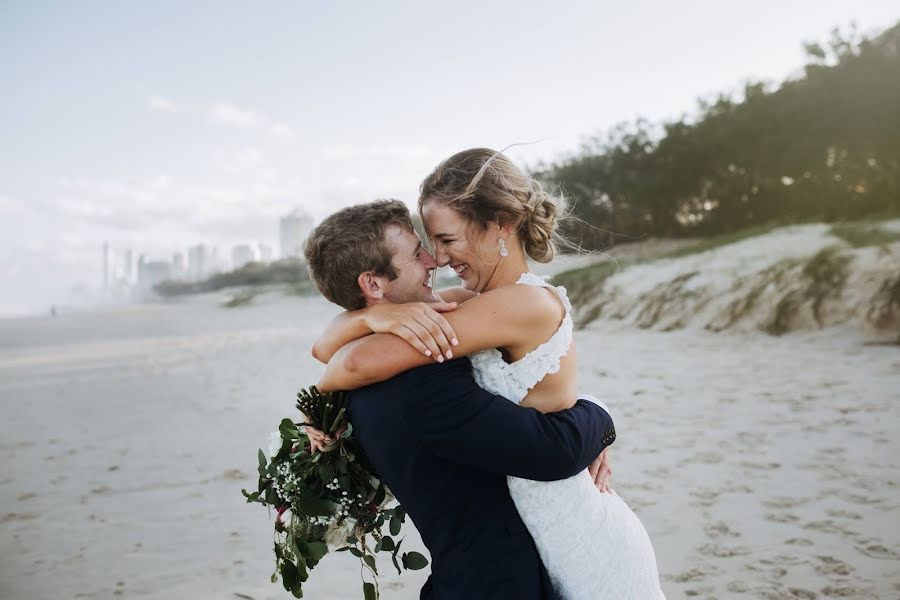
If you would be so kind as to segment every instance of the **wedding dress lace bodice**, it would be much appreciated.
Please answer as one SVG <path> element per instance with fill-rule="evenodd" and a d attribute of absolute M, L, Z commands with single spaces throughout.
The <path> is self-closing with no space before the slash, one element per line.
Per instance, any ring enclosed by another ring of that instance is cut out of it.
<path fill-rule="evenodd" d="M 617 494 L 601 494 L 586 470 L 570 478 L 557 481 L 543 482 L 508 476 L 510 494 L 522 519 L 532 536 L 555 589 L 563 600 L 666 600 L 660 588 L 655 555 L 649 538 L 640 520 Z M 497 348 L 481 351 L 470 356 L 475 379 L 482 388 L 519 404 L 533 387 L 547 375 L 558 372 L 572 342 L 573 332 L 571 308 L 565 288 L 552 286 L 535 273 L 524 273 L 516 284 L 545 287 L 554 292 L 565 306 L 565 315 L 559 328 L 550 338 L 520 359 L 507 364 Z M 590 396 L 578 396 L 596 403 L 609 412 L 603 403 Z"/>
<path fill-rule="evenodd" d="M 513 363 L 506 363 L 500 351 L 495 348 L 481 351 L 470 356 L 475 378 L 480 387 L 502 396 L 518 404 L 524 399 L 530 389 L 548 375 L 559 371 L 562 359 L 568 351 L 573 335 L 573 324 L 571 316 L 571 306 L 564 287 L 554 287 L 536 274 L 528 272 L 519 277 L 517 284 L 545 287 L 556 293 L 565 308 L 565 315 L 559 329 L 546 341 Z"/>

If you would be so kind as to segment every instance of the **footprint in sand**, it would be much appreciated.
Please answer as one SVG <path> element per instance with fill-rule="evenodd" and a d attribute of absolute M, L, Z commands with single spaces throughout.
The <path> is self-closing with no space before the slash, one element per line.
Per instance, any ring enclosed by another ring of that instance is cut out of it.
<path fill-rule="evenodd" d="M 678 583 L 685 583 L 705 580 L 707 576 L 711 576 L 719 574 L 722 571 L 713 565 L 705 565 L 700 567 L 694 567 L 688 570 L 670 577 L 671 581 Z"/>
<path fill-rule="evenodd" d="M 816 572 L 821 575 L 830 576 L 846 576 L 851 574 L 855 569 L 850 565 L 842 561 L 829 556 L 817 556 L 820 562 L 815 568 Z"/>
<path fill-rule="evenodd" d="M 704 530 L 707 536 L 714 539 L 722 537 L 740 537 L 740 533 L 731 529 L 724 521 L 717 521 L 719 522 L 706 526 Z"/>
<path fill-rule="evenodd" d="M 690 495 L 696 499 L 696 501 L 690 503 L 693 505 L 707 507 L 714 505 L 718 500 L 722 493 L 722 490 L 702 489 L 690 490 Z"/>
<path fill-rule="evenodd" d="M 887 547 L 875 540 L 858 539 L 855 547 L 860 553 L 873 558 L 888 560 L 900 560 L 900 552 L 895 551 Z"/>
<path fill-rule="evenodd" d="M 778 513 L 767 513 L 764 517 L 764 519 L 771 522 L 782 523 L 792 523 L 800 520 L 800 517 L 794 514 L 786 512 L 780 512 Z"/>
<path fill-rule="evenodd" d="M 8 513 L 0 518 L 0 524 L 5 524 L 11 522 L 17 522 L 28 521 L 37 519 L 40 515 L 36 513 Z"/>
<path fill-rule="evenodd" d="M 771 462 L 760 462 L 742 461 L 739 465 L 747 469 L 762 471 L 767 471 L 777 469 L 781 467 L 781 463 Z"/>
<path fill-rule="evenodd" d="M 711 586 L 701 587 L 703 588 L 692 589 L 688 589 L 684 590 L 684 595 L 687 597 L 695 597 L 703 595 L 707 597 L 714 597 L 715 588 Z"/>
<path fill-rule="evenodd" d="M 802 528 L 809 530 L 814 530 L 826 533 L 833 533 L 840 534 L 844 536 L 858 536 L 859 534 L 830 519 L 808 522 Z"/>
<path fill-rule="evenodd" d="M 718 558 L 726 558 L 746 555 L 751 552 L 748 548 L 736 546 L 737 547 L 730 547 L 712 543 L 710 544 L 706 544 L 698 548 L 698 552 L 705 556 L 710 556 Z"/>
<path fill-rule="evenodd" d="M 810 546 L 815 545 L 813 541 L 807 538 L 791 538 L 785 541 L 785 545 L 806 546 Z"/>
<path fill-rule="evenodd" d="M 681 465 L 692 464 L 717 464 L 723 462 L 723 456 L 717 452 L 705 451 L 707 452 L 699 452 L 681 461 Z"/>
<path fill-rule="evenodd" d="M 847 584 L 842 584 L 838 585 L 830 585 L 821 589 L 821 593 L 826 596 L 834 598 L 871 598 L 875 597 L 869 591 Z"/>
<path fill-rule="evenodd" d="M 848 502 L 869 506 L 883 504 L 884 500 L 883 498 L 876 497 L 850 492 L 843 492 L 844 491 L 838 493 L 842 499 Z"/>
<path fill-rule="evenodd" d="M 775 496 L 761 501 L 763 505 L 769 508 L 780 508 L 785 509 L 800 506 L 809 502 L 811 498 L 803 497 L 799 498 L 783 496 Z"/>
<path fill-rule="evenodd" d="M 223 472 L 222 478 L 228 480 L 236 481 L 240 481 L 244 480 L 248 478 L 247 474 L 241 470 L 236 468 L 231 468 L 233 469 L 228 469 Z"/>
<path fill-rule="evenodd" d="M 786 600 L 793 599 L 814 600 L 818 597 L 816 593 L 802 588 L 788 588 L 780 584 L 770 584 L 763 587 L 757 587 L 753 589 L 757 596 L 765 600 Z"/>
<path fill-rule="evenodd" d="M 743 582 L 739 581 L 732 581 L 727 584 L 726 588 L 729 592 L 736 593 L 744 593 L 749 591 L 749 587 Z"/>

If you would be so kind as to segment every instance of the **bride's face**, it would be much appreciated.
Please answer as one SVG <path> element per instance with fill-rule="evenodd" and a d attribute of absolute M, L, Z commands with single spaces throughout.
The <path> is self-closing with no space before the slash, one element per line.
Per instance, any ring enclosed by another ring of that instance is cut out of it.
<path fill-rule="evenodd" d="M 500 230 L 496 223 L 492 223 L 485 229 L 471 223 L 458 213 L 436 202 L 426 202 L 422 209 L 423 221 L 434 248 L 435 258 L 438 266 L 451 266 L 460 278 L 464 288 L 477 293 L 483 291 L 500 260 L 499 247 Z"/>

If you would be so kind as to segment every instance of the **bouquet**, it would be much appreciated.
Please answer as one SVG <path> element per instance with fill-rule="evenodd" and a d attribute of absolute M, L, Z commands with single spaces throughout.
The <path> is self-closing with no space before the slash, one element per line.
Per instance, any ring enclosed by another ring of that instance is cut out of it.
<path fill-rule="evenodd" d="M 368 572 L 372 581 L 363 580 L 364 600 L 376 600 L 379 596 L 375 555 L 379 552 L 389 553 L 399 575 L 403 569 L 418 570 L 428 565 L 427 559 L 417 551 L 400 554 L 402 540 L 396 540 L 407 515 L 401 506 L 387 507 L 393 499 L 353 438 L 352 426 L 347 420 L 348 395 L 344 392 L 323 394 L 313 386 L 297 393 L 297 407 L 308 421 L 298 423 L 286 418 L 281 421 L 278 432 L 271 434 L 269 460 L 260 449 L 258 453 L 258 491 L 241 490 L 248 503 L 259 503 L 276 510 L 274 547 L 276 566 L 271 582 L 276 582 L 280 573 L 284 588 L 298 598 L 303 598 L 302 584 L 308 580 L 310 572 L 329 551 L 349 552 L 360 560 L 362 574 Z M 323 452 L 311 453 L 302 425 L 308 425 L 332 435 L 345 426 L 347 430 Z M 381 531 L 388 523 L 389 535 Z"/>

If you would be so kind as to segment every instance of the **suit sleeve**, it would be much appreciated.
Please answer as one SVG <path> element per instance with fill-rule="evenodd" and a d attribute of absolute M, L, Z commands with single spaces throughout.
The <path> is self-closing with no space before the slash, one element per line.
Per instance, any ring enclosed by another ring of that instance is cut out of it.
<path fill-rule="evenodd" d="M 616 437 L 611 416 L 595 403 L 581 399 L 570 409 L 546 415 L 535 409 L 519 407 L 505 398 L 494 395 L 478 387 L 471 374 L 468 359 L 460 359 L 448 363 L 425 366 L 408 372 L 410 389 L 405 405 L 405 420 L 423 445 L 444 459 L 489 471 L 535 480 L 547 481 L 567 478 L 585 469 Z"/>

